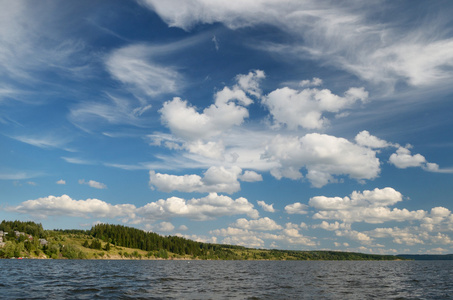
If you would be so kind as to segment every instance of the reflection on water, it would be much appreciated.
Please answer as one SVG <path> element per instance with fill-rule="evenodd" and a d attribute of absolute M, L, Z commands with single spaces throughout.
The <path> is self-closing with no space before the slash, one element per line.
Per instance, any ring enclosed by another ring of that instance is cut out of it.
<path fill-rule="evenodd" d="M 84 260 L 0 260 L 0 298 L 5 299 L 193 299 L 453 299 L 453 261 L 276 261 L 118 261 Z"/>

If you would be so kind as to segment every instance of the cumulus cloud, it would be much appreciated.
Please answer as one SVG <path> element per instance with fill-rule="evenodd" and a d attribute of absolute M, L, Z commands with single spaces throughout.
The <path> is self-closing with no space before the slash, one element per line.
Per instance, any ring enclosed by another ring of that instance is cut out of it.
<path fill-rule="evenodd" d="M 393 145 L 389 143 L 384 140 L 378 138 L 378 137 L 371 135 L 368 131 L 364 130 L 358 134 L 356 135 L 355 140 L 357 144 L 361 146 L 365 146 L 371 148 L 383 148 L 388 147 Z"/>
<path fill-rule="evenodd" d="M 241 181 L 250 182 L 254 182 L 261 181 L 263 180 L 262 175 L 259 174 L 253 171 L 247 170 L 240 176 Z"/>
<path fill-rule="evenodd" d="M 428 162 L 423 155 L 419 154 L 412 155 L 409 149 L 413 146 L 409 145 L 405 147 L 399 147 L 396 152 L 391 155 L 389 159 L 389 162 L 397 167 L 397 168 L 404 169 L 411 167 L 420 167 L 426 171 L 440 173 L 453 173 L 453 169 L 440 169 L 438 164 Z"/>
<path fill-rule="evenodd" d="M 343 97 L 333 94 L 330 90 L 306 89 L 299 91 L 285 87 L 274 91 L 268 94 L 262 101 L 264 105 L 268 108 L 276 125 L 285 125 L 290 129 L 296 129 L 300 127 L 308 129 L 321 129 L 328 122 L 323 113 L 339 113 L 340 111 L 352 106 L 355 102 L 360 101 L 364 102 L 368 97 L 368 93 L 362 88 L 350 88 Z"/>
<path fill-rule="evenodd" d="M 211 193 L 207 196 L 202 198 L 187 200 L 176 197 L 172 197 L 165 200 L 161 199 L 155 202 L 151 202 L 138 209 L 138 213 L 148 219 L 162 219 L 176 217 L 186 217 L 195 220 L 207 220 L 222 216 L 230 216 L 238 214 L 245 214 L 253 218 L 258 218 L 259 214 L 252 204 L 246 199 L 242 197 L 234 200 L 232 198 L 214 193 Z"/>
<path fill-rule="evenodd" d="M 186 225 L 182 225 L 178 227 L 178 230 L 183 231 L 187 231 L 189 229 Z"/>
<path fill-rule="evenodd" d="M 403 169 L 410 167 L 419 167 L 423 166 L 426 162 L 426 161 L 425 157 L 419 154 L 411 155 L 411 152 L 408 148 L 410 147 L 399 147 L 396 152 L 391 155 L 389 161 L 397 167 Z"/>
<path fill-rule="evenodd" d="M 309 204 L 312 207 L 322 210 L 347 210 L 354 207 L 377 207 L 394 205 L 402 200 L 402 194 L 390 187 L 382 189 L 375 188 L 373 191 L 366 190 L 361 192 L 354 191 L 351 196 L 342 198 L 338 197 L 333 197 L 317 196 L 310 199 Z"/>
<path fill-rule="evenodd" d="M 424 239 L 428 236 L 421 232 L 410 232 L 413 231 L 409 228 L 401 228 L 396 227 L 392 228 L 377 228 L 369 232 L 372 237 L 381 238 L 389 237 L 393 238 L 393 242 L 397 244 L 403 244 L 411 246 L 418 244 L 425 244 Z"/>
<path fill-rule="evenodd" d="M 92 180 L 86 181 L 84 179 L 80 179 L 78 182 L 78 183 L 83 185 L 87 185 L 93 188 L 100 189 L 107 189 L 107 186 L 103 183 Z"/>
<path fill-rule="evenodd" d="M 375 152 L 368 148 L 352 143 L 345 139 L 324 134 L 312 133 L 301 137 L 285 136 L 277 135 L 266 148 L 262 158 L 272 161 L 277 161 L 281 167 L 272 169 L 270 174 L 279 179 L 283 177 L 294 179 L 302 178 L 301 168 L 304 167 L 308 170 L 307 177 L 314 187 L 321 187 L 330 182 L 335 182 L 333 175 L 347 175 L 352 178 L 359 180 L 366 179 L 373 179 L 377 177 L 380 171 L 380 164 Z"/>
<path fill-rule="evenodd" d="M 341 223 L 337 222 L 337 221 L 333 223 L 329 223 L 325 221 L 322 221 L 322 223 L 318 225 L 313 225 L 313 228 L 320 228 L 329 231 L 334 231 L 342 229 L 347 229 L 347 230 L 351 229 L 351 225 L 346 223 Z"/>
<path fill-rule="evenodd" d="M 66 181 L 62 179 L 61 179 L 57 181 L 56 184 L 63 185 L 67 184 L 66 183 Z"/>
<path fill-rule="evenodd" d="M 230 225 L 239 228 L 248 230 L 265 231 L 270 231 L 282 229 L 282 226 L 278 225 L 275 221 L 267 217 L 266 217 L 254 220 L 248 220 L 244 218 L 239 219 L 234 223 Z"/>
<path fill-rule="evenodd" d="M 392 188 L 387 187 L 383 189 L 366 190 L 362 192 L 353 192 L 350 197 L 331 197 L 319 196 L 311 198 L 308 205 L 320 211 L 313 215 L 313 219 L 323 219 L 338 220 L 349 223 L 357 222 L 376 223 L 382 223 L 388 221 L 396 221 L 400 222 L 414 220 L 422 220 L 427 214 L 424 210 L 410 211 L 406 209 L 391 208 L 387 207 L 402 201 L 402 194 Z"/>
<path fill-rule="evenodd" d="M 453 216 L 450 210 L 444 207 L 435 207 L 433 208 L 432 208 L 429 214 L 423 220 L 422 227 L 430 231 L 434 230 L 436 225 L 446 222 L 447 224 L 450 223 L 453 225 Z"/>
<path fill-rule="evenodd" d="M 366 234 L 364 233 L 353 230 L 339 230 L 335 232 L 337 236 L 347 237 L 348 238 L 365 244 L 369 244 L 372 240 L 372 238 Z"/>
<path fill-rule="evenodd" d="M 163 222 L 159 223 L 155 228 L 156 231 L 165 232 L 170 232 L 174 230 L 175 228 L 175 227 L 172 223 L 163 221 L 165 222 Z"/>
<path fill-rule="evenodd" d="M 264 247 L 265 241 L 269 241 L 271 245 L 275 245 L 276 241 L 284 242 L 290 244 L 294 244 L 308 246 L 315 246 L 318 244 L 310 237 L 306 237 L 299 233 L 299 228 L 297 225 L 288 223 L 284 228 L 279 225 L 273 227 L 281 231 L 274 233 L 255 231 L 247 229 L 234 227 L 223 228 L 210 231 L 210 234 L 217 236 L 224 236 L 223 243 L 234 243 L 240 245 L 252 247 Z M 240 224 L 250 227 L 251 223 L 244 221 L 239 221 Z M 260 221 L 251 225 L 255 226 L 260 222 L 266 223 L 269 221 Z"/>
<path fill-rule="evenodd" d="M 267 204 L 263 201 L 257 201 L 257 203 L 264 211 L 271 212 L 271 213 L 275 212 L 275 209 L 273 208 L 273 204 Z"/>
<path fill-rule="evenodd" d="M 133 204 L 128 204 L 113 205 L 98 199 L 75 200 L 66 195 L 58 196 L 51 196 L 35 199 L 37 200 L 28 200 L 15 207 L 10 208 L 11 211 L 33 215 L 41 217 L 56 216 L 65 216 L 82 217 L 86 218 L 91 217 L 113 217 L 111 218 L 122 217 L 135 218 L 136 208 Z"/>
<path fill-rule="evenodd" d="M 251 235 L 246 235 L 248 236 L 233 236 L 224 238 L 222 241 L 223 244 L 227 244 L 232 245 L 230 244 L 236 245 L 240 245 L 246 247 L 256 248 L 260 248 L 264 246 L 264 241 L 261 239 L 255 236 Z"/>
<path fill-rule="evenodd" d="M 156 187 L 158 189 L 165 192 L 177 191 L 188 192 L 220 192 L 233 193 L 240 190 L 240 184 L 238 180 L 242 177 L 242 169 L 238 167 L 233 167 L 229 168 L 212 166 L 205 172 L 203 177 L 194 174 L 190 175 L 180 175 L 182 176 L 157 173 L 154 171 L 149 171 L 150 179 L 149 183 L 152 188 Z"/>
<path fill-rule="evenodd" d="M 231 88 L 225 87 L 214 95 L 215 103 L 204 109 L 200 114 L 195 107 L 191 106 L 188 102 L 176 97 L 173 100 L 165 102 L 163 106 L 160 110 L 162 122 L 177 136 L 189 141 L 208 138 L 218 135 L 224 131 L 242 124 L 245 118 L 249 116 L 247 108 L 253 101 L 247 94 L 256 95 L 260 94 L 257 81 L 265 76 L 262 71 L 254 71 L 247 75 L 239 75 L 237 78 L 238 83 Z"/>
<path fill-rule="evenodd" d="M 259 82 L 260 80 L 265 78 L 265 74 L 264 71 L 260 70 L 256 70 L 252 71 L 247 74 L 241 74 L 236 76 L 237 84 L 242 90 L 256 97 L 257 98 L 261 97 L 262 92 L 259 86 Z"/>
<path fill-rule="evenodd" d="M 307 212 L 308 206 L 299 202 L 298 202 L 285 206 L 285 211 L 289 214 L 307 214 Z"/>
<path fill-rule="evenodd" d="M 202 198 L 187 200 L 176 197 L 150 202 L 143 206 L 138 208 L 131 204 L 121 204 L 113 205 L 98 199 L 75 200 L 67 195 L 63 195 L 59 197 L 51 196 L 25 201 L 19 205 L 14 207 L 9 207 L 7 210 L 41 217 L 54 216 L 65 216 L 103 218 L 122 218 L 122 222 L 130 222 L 136 224 L 151 220 L 152 221 L 172 218 L 177 217 L 183 217 L 195 220 L 209 220 L 224 216 L 245 215 L 255 219 L 259 217 L 259 213 L 247 199 L 241 197 L 234 200 L 232 198 L 214 193 Z M 256 228 L 259 224 L 263 225 L 266 220 L 262 220 L 257 223 L 250 221 Z M 171 227 L 167 221 L 160 224 L 168 229 Z M 269 220 L 269 224 L 273 223 Z"/>

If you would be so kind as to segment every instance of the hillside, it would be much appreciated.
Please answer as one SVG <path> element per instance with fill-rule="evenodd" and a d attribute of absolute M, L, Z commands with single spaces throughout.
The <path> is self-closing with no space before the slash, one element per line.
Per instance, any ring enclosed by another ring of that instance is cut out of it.
<path fill-rule="evenodd" d="M 175 236 L 162 236 L 158 234 L 120 225 L 99 224 L 88 230 L 44 230 L 41 225 L 33 222 L 3 221 L 0 225 L 0 233 L 3 240 L 0 250 L 0 258 L 24 257 L 28 258 L 79 259 L 183 259 L 238 260 L 398 260 L 405 259 L 397 256 L 330 251 L 303 251 L 256 249 L 239 246 L 218 244 L 202 243 Z"/>
<path fill-rule="evenodd" d="M 428 254 L 399 254 L 398 257 L 401 257 L 405 259 L 416 260 L 453 260 L 453 254 L 440 255 Z"/>

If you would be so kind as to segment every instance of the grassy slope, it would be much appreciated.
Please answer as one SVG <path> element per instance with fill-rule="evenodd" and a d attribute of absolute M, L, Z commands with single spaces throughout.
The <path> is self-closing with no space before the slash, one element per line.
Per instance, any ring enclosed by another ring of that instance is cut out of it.
<path fill-rule="evenodd" d="M 82 246 L 85 241 L 92 242 L 94 237 L 88 235 L 61 233 L 58 233 L 48 238 L 49 245 L 64 245 L 64 247 L 71 247 L 82 253 L 82 258 L 87 259 L 161 259 L 165 258 L 172 259 L 200 259 L 189 255 L 179 255 L 168 251 L 164 257 L 157 251 L 151 252 L 147 252 L 143 250 L 111 245 L 110 250 L 106 252 L 105 247 L 106 243 L 101 241 L 103 250 L 92 249 Z M 294 251 L 241 248 L 238 249 L 235 248 L 227 250 L 231 252 L 229 259 L 252 260 L 395 260 L 399 258 L 392 256 L 370 255 L 357 253 L 326 251 Z M 24 251 L 22 256 L 32 258 L 48 258 L 42 253 L 38 255 Z M 61 254 L 55 258 L 64 258 Z"/>

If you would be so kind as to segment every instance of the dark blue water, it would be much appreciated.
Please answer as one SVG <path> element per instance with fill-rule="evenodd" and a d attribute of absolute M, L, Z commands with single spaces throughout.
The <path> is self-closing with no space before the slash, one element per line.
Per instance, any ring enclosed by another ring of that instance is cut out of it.
<path fill-rule="evenodd" d="M 398 261 L 388 262 L 366 261 L 130 261 L 72 260 L 0 260 L 0 299 L 7 299 L 453 299 L 453 261 Z"/>

